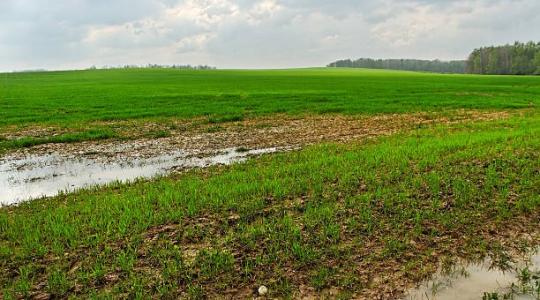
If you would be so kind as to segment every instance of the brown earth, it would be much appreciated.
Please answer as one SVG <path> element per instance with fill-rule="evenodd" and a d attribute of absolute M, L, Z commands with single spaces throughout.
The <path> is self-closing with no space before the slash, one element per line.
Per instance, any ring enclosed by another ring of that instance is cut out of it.
<path fill-rule="evenodd" d="M 470 111 L 460 110 L 444 114 L 427 113 L 405 114 L 391 114 L 371 116 L 313 115 L 298 117 L 283 115 L 270 116 L 229 123 L 209 124 L 200 120 L 184 121 L 175 121 L 171 123 L 145 123 L 126 125 L 125 122 L 115 125 L 123 139 L 119 140 L 89 141 L 74 143 L 45 144 L 11 151 L 4 155 L 15 158 L 30 155 L 40 155 L 54 152 L 67 155 L 81 155 L 97 157 L 149 157 L 179 150 L 196 153 L 211 153 L 221 149 L 238 147 L 253 149 L 276 147 L 298 147 L 323 142 L 347 142 L 368 139 L 373 137 L 389 135 L 402 131 L 438 124 L 451 124 L 475 121 L 503 119 L 512 115 L 508 112 Z M 16 136 L 42 136 L 53 132 L 58 135 L 58 129 L 50 128 L 33 128 L 19 131 Z M 156 132 L 165 133 L 166 137 L 155 137 Z M 14 132 L 9 138 L 15 138 Z"/>

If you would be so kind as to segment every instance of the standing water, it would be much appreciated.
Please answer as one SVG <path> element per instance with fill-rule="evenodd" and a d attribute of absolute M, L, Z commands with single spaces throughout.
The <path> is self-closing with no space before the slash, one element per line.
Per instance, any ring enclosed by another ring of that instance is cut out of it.
<path fill-rule="evenodd" d="M 180 169 L 202 167 L 221 164 L 228 164 L 244 161 L 250 156 L 281 151 L 277 148 L 272 148 L 244 151 L 239 151 L 233 148 L 228 148 L 208 157 L 200 157 L 180 151 L 147 158 L 130 157 L 96 158 L 73 156 L 67 157 L 56 153 L 52 154 L 30 156 L 23 158 L 15 158 L 5 157 L 0 160 L 0 205 L 9 205 L 41 197 L 54 196 L 61 192 L 70 192 L 81 188 L 109 183 L 115 181 L 127 181 L 139 178 L 147 178 L 167 174 L 173 169 Z"/>
<path fill-rule="evenodd" d="M 517 263 L 505 270 L 496 267 L 488 260 L 479 263 L 469 264 L 465 264 L 455 267 L 448 271 L 439 273 L 432 279 L 422 284 L 416 289 L 409 292 L 405 299 L 408 300 L 452 300 L 456 299 L 465 300 L 492 300 L 499 299 L 528 300 L 536 300 L 540 299 L 540 249 L 525 260 Z"/>

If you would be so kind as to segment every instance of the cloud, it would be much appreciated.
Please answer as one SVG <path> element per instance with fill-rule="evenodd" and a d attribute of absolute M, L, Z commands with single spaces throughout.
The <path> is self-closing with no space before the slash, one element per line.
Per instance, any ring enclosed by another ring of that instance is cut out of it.
<path fill-rule="evenodd" d="M 401 57 L 454 59 L 465 58 L 472 48 L 484 45 L 505 43 L 517 40 L 540 40 L 540 31 L 531 29 L 540 28 L 540 3 L 536 0 L 363 0 L 148 0 L 59 0 L 51 1 L 29 0 L 1 0 L 0 5 L 0 70 L 39 68 L 80 68 L 92 65 L 106 65 L 159 63 L 168 64 L 209 64 L 221 67 L 278 67 L 321 66 L 335 59 L 350 57 Z"/>

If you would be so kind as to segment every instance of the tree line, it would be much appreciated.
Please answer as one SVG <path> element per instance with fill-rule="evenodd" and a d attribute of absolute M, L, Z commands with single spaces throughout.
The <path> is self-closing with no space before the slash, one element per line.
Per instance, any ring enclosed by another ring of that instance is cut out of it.
<path fill-rule="evenodd" d="M 540 42 L 536 43 L 531 41 L 526 43 L 518 42 L 501 46 L 496 46 L 484 47 L 476 49 L 470 54 L 467 60 L 444 61 L 438 60 L 396 59 L 380 59 L 362 58 L 355 60 L 348 59 L 340 60 L 331 63 L 326 67 L 367 68 L 433 72 L 440 73 L 458 73 L 481 74 L 506 75 L 540 75 Z"/>
<path fill-rule="evenodd" d="M 470 55 L 467 61 L 467 73 L 478 74 L 523 75 L 531 75 L 533 74 L 540 75 L 540 43 L 531 42 L 525 43 L 516 42 L 512 45 L 484 47 L 474 50 Z"/>
<path fill-rule="evenodd" d="M 466 61 L 462 60 L 451 61 L 431 60 L 407 59 L 381 59 L 362 58 L 355 60 L 348 59 L 335 61 L 326 66 L 329 67 L 336 67 L 359 68 L 382 69 L 402 70 L 413 71 L 419 71 L 441 73 L 465 73 L 466 69 Z"/>

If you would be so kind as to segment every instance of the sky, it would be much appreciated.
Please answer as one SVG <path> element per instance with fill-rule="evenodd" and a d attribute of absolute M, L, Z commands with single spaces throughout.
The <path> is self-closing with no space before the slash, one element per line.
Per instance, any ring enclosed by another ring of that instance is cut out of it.
<path fill-rule="evenodd" d="M 337 59 L 367 57 L 378 58 L 465 59 L 474 48 L 529 40 L 540 41 L 540 0 L 534 0 L 366 0 L 360 1 L 346 0 L 25 0 L 0 0 L 0 71 L 40 69 L 74 69 L 131 64 L 176 64 L 209 65 L 221 68 L 277 68 L 323 66 Z"/>

